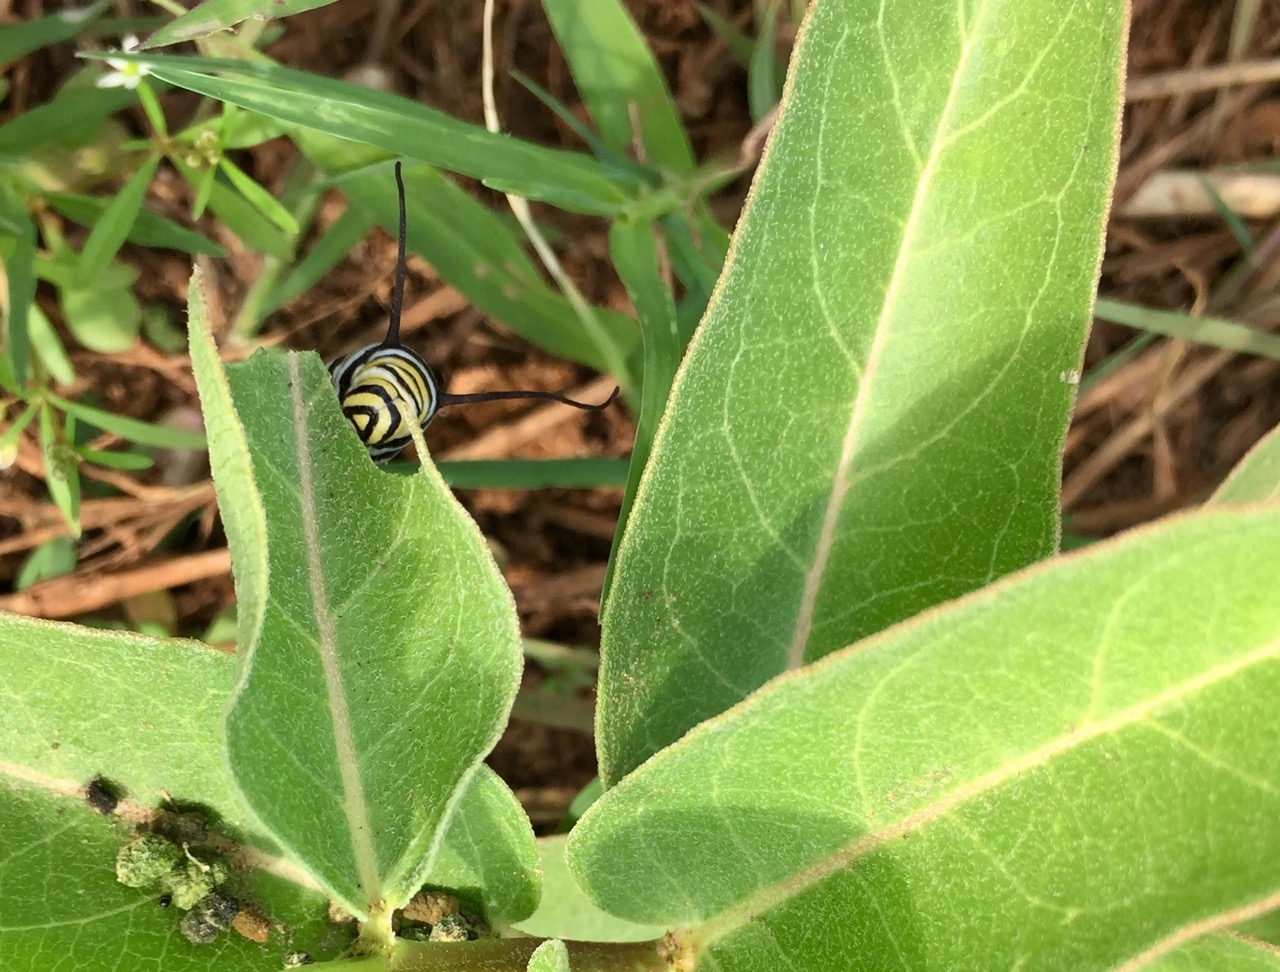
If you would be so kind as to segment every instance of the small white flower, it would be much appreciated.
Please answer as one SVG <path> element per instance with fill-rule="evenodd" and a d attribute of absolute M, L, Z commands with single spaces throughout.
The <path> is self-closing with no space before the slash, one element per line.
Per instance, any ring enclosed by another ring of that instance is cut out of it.
<path fill-rule="evenodd" d="M 105 60 L 113 70 L 100 77 L 95 83 L 98 88 L 124 87 L 132 90 L 136 88 L 142 78 L 151 72 L 148 66 L 109 57 Z M 126 35 L 123 40 L 121 49 L 125 52 L 131 52 L 137 50 L 141 44 L 135 35 Z"/>

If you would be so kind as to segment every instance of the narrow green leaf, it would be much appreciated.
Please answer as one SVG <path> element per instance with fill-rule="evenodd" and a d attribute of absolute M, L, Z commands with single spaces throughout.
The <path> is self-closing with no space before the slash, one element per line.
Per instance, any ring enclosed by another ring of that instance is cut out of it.
<path fill-rule="evenodd" d="M 678 173 L 690 172 L 695 168 L 691 146 L 662 72 L 642 35 L 620 0 L 593 0 L 587 4 L 569 0 L 543 0 L 543 6 L 569 65 L 572 77 L 606 146 L 620 155 L 629 155 L 637 139 L 643 149 L 643 160 Z"/>
<path fill-rule="evenodd" d="M 1135 968 L 1186 940 L 1276 906 L 1279 900 L 1280 730 L 1272 704 L 1280 688 L 1280 604 L 1273 581 L 1280 569 L 1280 509 L 1263 507 L 1199 513 L 1049 562 L 772 682 L 737 708 L 697 728 L 600 797 L 568 839 L 569 867 L 598 906 L 632 921 L 693 924 L 686 935 L 703 968 L 1019 968 L 1028 970 Z"/>
<path fill-rule="evenodd" d="M 554 113 L 559 120 L 579 136 L 597 158 L 608 161 L 612 164 L 625 165 L 628 161 L 625 156 L 617 154 L 602 142 L 599 137 L 568 108 L 545 88 L 519 70 L 512 70 L 511 76 L 531 93 L 546 107 Z"/>
<path fill-rule="evenodd" d="M 1146 332 L 1136 336 L 1101 362 L 1091 368 L 1083 375 L 1079 384 L 1078 392 L 1081 396 L 1090 388 L 1134 358 L 1143 350 L 1159 338 L 1157 334 Z"/>
<path fill-rule="evenodd" d="M 374 466 L 339 408 L 327 373 L 316 356 L 260 352 L 223 375 L 202 310 L 192 306 L 192 360 L 204 408 L 220 508 L 242 507 L 228 527 L 240 603 L 239 651 L 244 671 L 226 718 L 228 758 L 237 788 L 271 835 L 350 912 L 366 917 L 372 904 L 402 905 L 421 884 L 457 796 L 499 735 L 518 685 L 521 657 L 514 605 L 483 540 L 428 462 L 416 477 L 388 476 Z M 190 290 L 198 302 L 198 277 Z"/>
<path fill-rule="evenodd" d="M 225 30 L 251 18 L 259 20 L 277 19 L 325 6 L 335 0 L 207 0 L 179 16 L 152 35 L 141 46 L 144 50 L 199 39 L 221 30 Z"/>
<path fill-rule="evenodd" d="M 143 246 L 178 250 L 183 252 L 219 257 L 226 255 L 222 247 L 198 233 L 142 208 L 128 234 L 127 241 Z M 104 198 L 70 193 L 44 193 L 43 198 L 57 212 L 80 225 L 92 227 L 100 222 L 111 201 Z"/>
<path fill-rule="evenodd" d="M 614 579 L 605 607 L 598 734 L 602 777 L 608 786 L 702 720 L 733 705 L 773 676 L 1052 553 L 1056 547 L 1060 456 L 1093 295 L 1106 205 L 1114 168 L 1125 10 L 1123 0 L 997 0 L 972 8 L 905 2 L 877 9 L 855 0 L 815 0 L 795 56 L 781 113 L 715 297 L 682 367 L 619 550 Z M 1046 138 L 1042 111 L 1053 104 L 1054 138 Z"/>
<path fill-rule="evenodd" d="M 527 972 L 571 972 L 568 950 L 564 942 L 556 939 L 552 939 L 540 943 L 528 959 Z"/>
<path fill-rule="evenodd" d="M 76 552 L 74 542 L 67 537 L 59 537 L 41 544 L 35 548 L 23 563 L 14 579 L 14 590 L 22 591 L 43 580 L 65 575 L 73 571 L 76 564 Z"/>
<path fill-rule="evenodd" d="M 104 354 L 113 354 L 127 350 L 136 344 L 141 326 L 142 310 L 131 288 L 126 286 L 105 286 L 111 267 L 107 266 L 99 276 L 97 283 L 83 288 L 73 286 L 60 291 L 59 296 L 65 324 L 77 341 L 86 348 Z"/>
<path fill-rule="evenodd" d="M 613 223 L 609 233 L 610 251 L 614 266 L 637 312 L 643 333 L 643 381 L 639 414 L 625 493 L 619 516 L 616 536 L 621 537 L 634 502 L 640 478 L 648 462 L 657 428 L 663 414 L 683 349 L 673 296 L 662 276 L 654 224 L 648 220 L 619 220 Z M 611 551 L 603 589 L 605 598 L 610 587 L 618 545 L 616 539 Z"/>
<path fill-rule="evenodd" d="M 1238 243 L 1245 258 L 1250 261 L 1255 259 L 1256 248 L 1252 234 L 1246 221 L 1228 205 L 1209 180 L 1202 175 L 1198 181 L 1214 209 L 1227 226 Z"/>
<path fill-rule="evenodd" d="M 213 133 L 223 151 L 255 147 L 261 143 L 288 133 L 290 126 L 280 120 L 230 106 L 224 106 L 229 111 L 234 109 L 235 115 L 229 118 L 226 114 L 203 119 L 175 136 L 175 140 L 191 146 L 207 132 Z"/>
<path fill-rule="evenodd" d="M 584 895 L 567 866 L 564 855 L 566 838 L 562 836 L 540 838 L 537 843 L 544 891 L 536 912 L 515 925 L 516 930 L 535 937 L 572 939 L 579 941 L 613 942 L 642 941 L 658 938 L 670 929 L 661 925 L 641 925 L 611 915 L 601 910 Z"/>
<path fill-rule="evenodd" d="M 92 229 L 80 255 L 74 279 L 75 288 L 84 289 L 95 286 L 100 273 L 114 257 L 129 235 L 143 206 L 143 201 L 153 179 L 159 162 L 158 156 L 153 156 L 144 161 L 109 203 Z"/>
<path fill-rule="evenodd" d="M 129 471 L 139 471 L 151 468 L 154 464 L 152 459 L 147 456 L 126 452 L 101 450 L 79 447 L 76 451 L 86 461 L 108 468 Z"/>
<path fill-rule="evenodd" d="M 16 420 L 0 433 L 0 469 L 7 468 L 16 460 L 19 439 L 24 431 L 37 416 L 40 410 L 40 405 L 35 402 L 28 402 L 23 409 Z"/>
<path fill-rule="evenodd" d="M 299 230 L 298 223 L 291 213 L 271 196 L 268 192 L 224 156 L 219 161 L 219 169 L 244 198 L 269 220 L 292 237 L 296 237 Z"/>
<path fill-rule="evenodd" d="M 103 431 L 112 433 L 141 445 L 174 449 L 196 450 L 205 449 L 205 436 L 199 434 L 118 415 L 83 403 L 50 395 L 50 400 L 67 413 L 75 416 L 85 423 Z"/>
<path fill-rule="evenodd" d="M 7 24 L 0 28 L 0 68 L 6 68 L 15 61 L 29 53 L 78 36 L 110 5 L 110 0 L 100 0 L 88 6 L 70 9 L 32 20 Z"/>
<path fill-rule="evenodd" d="M 45 470 L 45 483 L 51 499 L 68 525 L 73 537 L 79 538 L 81 531 L 79 523 L 80 499 L 80 484 L 77 461 L 68 443 L 73 438 L 71 424 L 73 419 L 68 416 L 64 430 L 58 430 L 57 420 L 51 407 L 46 403 L 40 406 L 39 415 L 40 442 Z"/>
<path fill-rule="evenodd" d="M 1210 502 L 1219 504 L 1264 502 L 1280 498 L 1280 425 L 1272 430 L 1250 449 L 1215 492 Z"/>
<path fill-rule="evenodd" d="M 1178 312 L 1161 311 L 1126 302 L 1099 298 L 1094 311 L 1097 318 L 1160 334 L 1234 351 L 1258 355 L 1280 360 L 1280 336 L 1261 331 L 1247 325 L 1221 318 L 1207 317 Z"/>
<path fill-rule="evenodd" d="M 37 303 L 33 302 L 28 310 L 28 330 L 31 346 L 49 374 L 58 383 L 65 386 L 72 384 L 75 379 L 74 369 L 63 345 L 49 321 Z"/>
<path fill-rule="evenodd" d="M 781 75 L 777 69 L 777 61 L 774 53 L 779 0 L 770 0 L 765 7 L 759 34 L 755 41 L 748 71 L 748 97 L 750 114 L 753 122 L 760 122 L 777 103 L 782 91 Z"/>
<path fill-rule="evenodd" d="M 405 98 L 349 83 L 267 64 L 156 55 L 120 55 L 152 67 L 156 76 L 169 83 L 294 124 L 359 142 L 483 180 L 506 180 L 527 184 L 530 197 L 573 211 L 606 215 L 625 209 L 638 188 L 632 178 L 609 170 L 588 156 L 534 145 L 471 125 Z"/>
<path fill-rule="evenodd" d="M 281 230 L 269 221 L 242 196 L 217 179 L 217 166 L 202 170 L 187 164 L 176 156 L 171 160 L 188 182 L 197 189 L 193 219 L 199 217 L 206 205 L 246 246 L 284 261 L 291 257 L 293 247 L 291 239 Z"/>
<path fill-rule="evenodd" d="M 0 190 L 0 243 L 4 248 L 0 252 L 7 281 L 7 298 L 4 302 L 3 349 L 11 362 L 16 382 L 20 386 L 26 383 L 30 349 L 28 327 L 29 308 L 33 305 L 36 284 L 35 267 L 36 234 L 34 225 L 26 212 L 23 202 L 8 191 Z"/>
<path fill-rule="evenodd" d="M 102 89 L 91 88 L 83 89 L 69 85 L 50 101 L 27 111 L 0 126 L 0 153 L 25 154 L 51 141 L 63 139 L 87 126 L 98 126 L 107 117 L 137 102 L 137 92 L 124 88 Z"/>

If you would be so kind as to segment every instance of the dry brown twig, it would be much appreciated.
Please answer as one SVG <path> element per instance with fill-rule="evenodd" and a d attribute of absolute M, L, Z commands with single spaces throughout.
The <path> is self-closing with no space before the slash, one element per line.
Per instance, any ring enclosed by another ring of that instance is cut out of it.
<path fill-rule="evenodd" d="M 27 590 L 0 598 L 0 610 L 31 616 L 55 619 L 79 616 L 114 604 L 142 593 L 173 588 L 207 578 L 226 574 L 230 569 L 230 553 L 225 548 L 191 555 L 171 558 L 132 570 L 104 576 L 71 575 L 52 579 L 35 585 Z"/>

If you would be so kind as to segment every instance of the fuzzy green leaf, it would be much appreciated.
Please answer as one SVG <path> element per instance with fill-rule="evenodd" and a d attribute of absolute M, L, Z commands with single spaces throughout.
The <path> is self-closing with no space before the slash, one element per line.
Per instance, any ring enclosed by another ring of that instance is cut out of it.
<path fill-rule="evenodd" d="M 236 786 L 268 832 L 352 913 L 366 916 L 372 903 L 403 904 L 422 882 L 456 799 L 500 734 L 517 687 L 522 658 L 513 602 L 480 535 L 428 461 L 414 477 L 390 476 L 375 467 L 339 408 L 328 374 L 314 354 L 260 353 L 223 373 L 202 310 L 192 306 L 192 360 L 200 390 L 220 508 L 237 511 L 227 522 L 240 606 L 238 643 L 243 672 L 226 719 L 228 758 Z"/>
<path fill-rule="evenodd" d="M 796 52 L 783 107 L 715 296 L 682 367 L 620 547 L 605 611 L 598 737 L 602 778 L 610 785 L 700 721 L 735 704 L 769 679 L 1055 551 L 1060 459 L 1093 292 L 1114 162 L 1125 17 L 1123 0 L 1003 0 L 943 7 L 921 0 L 874 6 L 855 0 L 815 0 Z"/>
<path fill-rule="evenodd" d="M 239 802 L 225 768 L 221 729 L 222 715 L 236 683 L 236 658 L 198 642 L 159 639 L 0 614 L 0 667 L 10 688 L 6 706 L 0 708 L 0 750 L 5 754 L 0 779 L 37 784 L 52 795 L 71 793 L 98 773 L 122 789 L 126 797 L 145 807 L 161 806 L 167 794 L 179 804 L 207 807 L 224 833 L 274 854 L 274 846 Z M 526 916 L 538 902 L 537 853 L 523 808 L 496 775 L 483 766 L 453 811 L 440 849 L 423 881 L 457 892 L 492 921 L 509 922 Z"/>
<path fill-rule="evenodd" d="M 527 972 L 571 972 L 568 951 L 563 941 L 552 939 L 541 943 L 530 956 L 527 967 Z"/>
<path fill-rule="evenodd" d="M 1216 503 L 1249 503 L 1280 499 L 1280 427 L 1276 427 L 1257 443 L 1236 466 L 1214 494 L 1212 501 Z"/>
<path fill-rule="evenodd" d="M 275 925 L 266 944 L 257 944 L 231 931 L 209 945 L 193 946 L 179 932 L 180 909 L 159 907 L 158 893 L 126 887 L 116 880 L 114 860 L 129 831 L 122 822 L 98 816 L 81 800 L 40 786 L 0 787 L 0 831 L 5 835 L 5 853 L 0 860 L 0 886 L 5 889 L 0 911 L 0 967 L 9 972 L 40 972 L 61 967 L 92 970 L 162 968 L 167 972 L 277 972 L 286 954 L 305 949 L 321 959 L 337 956 L 352 936 L 328 924 L 326 899 L 318 892 L 286 883 L 263 872 L 237 873 L 229 890 L 240 900 L 249 902 Z"/>
<path fill-rule="evenodd" d="M 515 926 L 518 931 L 536 937 L 573 939 L 577 941 L 616 942 L 644 941 L 659 938 L 669 929 L 665 926 L 637 924 L 611 915 L 601 910 L 583 894 L 565 862 L 565 836 L 543 837 L 536 843 L 542 870 L 543 896 L 535 912 Z"/>
<path fill-rule="evenodd" d="M 1187 940 L 1279 906 L 1280 728 L 1273 706 L 1280 689 L 1280 510 L 1264 507 L 1203 512 L 1045 563 L 770 683 L 741 705 L 693 731 L 599 798 L 569 838 L 572 872 L 600 907 L 633 921 L 687 923 L 708 967 L 737 970 L 935 968 L 1132 969 Z"/>

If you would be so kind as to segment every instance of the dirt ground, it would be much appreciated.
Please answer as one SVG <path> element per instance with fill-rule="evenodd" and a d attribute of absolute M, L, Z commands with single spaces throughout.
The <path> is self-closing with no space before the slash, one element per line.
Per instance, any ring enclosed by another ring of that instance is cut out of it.
<path fill-rule="evenodd" d="M 1082 394 L 1067 444 L 1063 492 L 1068 531 L 1101 537 L 1198 501 L 1266 430 L 1280 420 L 1279 362 L 1161 339 Z M 74 596 L 98 601 L 108 572 L 145 571 L 175 554 L 188 558 L 194 580 L 172 591 L 94 607 L 85 613 L 100 619 L 162 619 L 177 633 L 198 634 L 232 602 L 232 591 L 207 481 L 167 486 L 150 474 L 95 473 L 117 491 L 115 498 L 87 499 Z M 460 496 L 495 545 L 514 588 L 526 635 L 582 646 L 598 645 L 598 595 L 621 492 L 605 490 L 467 491 Z M 286 65 L 337 75 L 373 62 L 389 72 L 395 90 L 479 123 L 480 3 L 406 0 L 380 22 L 373 3 L 346 0 L 291 19 L 269 52 Z M 1276 291 L 1280 222 L 1274 212 L 1249 224 L 1256 252 L 1253 265 L 1229 274 L 1242 258 L 1241 245 L 1219 217 L 1112 218 L 1099 293 L 1153 307 L 1211 312 L 1273 330 L 1280 320 Z M 1270 162 L 1280 144 L 1280 85 L 1254 83 L 1134 101 L 1126 107 L 1115 207 L 1119 212 L 1156 170 Z M 692 0 L 626 0 L 665 69 L 700 158 L 736 154 L 749 128 L 744 71 L 702 21 Z M 405 311 L 426 324 L 425 352 L 457 391 L 475 387 L 570 388 L 591 376 L 530 346 L 452 297 L 422 260 L 412 260 Z M 1280 6 L 1243 0 L 1134 0 L 1129 79 L 1280 56 Z M 331 354 L 369 339 L 384 328 L 396 245 L 379 232 L 361 244 L 319 286 L 275 315 L 264 333 L 286 345 Z M 432 426 L 433 451 L 445 458 L 464 445 L 484 457 L 626 456 L 635 426 L 624 408 L 588 415 L 562 408 L 534 440 L 511 434 L 528 406 L 499 403 L 443 413 Z M 516 718 L 491 760 L 544 827 L 553 823 L 596 768 L 587 734 Z M 111 410 L 151 420 L 193 408 L 194 390 L 184 358 L 138 349 L 109 357 L 78 351 L 72 357 L 81 382 Z M 0 477 L 0 597 L 33 546 L 59 534 L 60 517 L 46 504 L 36 446 L 26 441 L 18 465 Z M 537 0 L 502 0 L 496 38 L 500 68 L 517 66 L 572 106 L 579 102 Z M 557 249 L 577 284 L 596 302 L 625 309 L 628 303 L 608 261 L 603 222 L 539 209 L 538 215 L 564 231 Z M 124 255 L 140 269 L 140 296 L 182 318 L 189 264 L 182 254 L 128 247 Z M 576 137 L 500 71 L 498 109 L 513 135 L 579 149 Z M 74 63 L 67 46 L 29 58 L 11 70 L 5 120 L 48 97 Z M 261 267 L 256 257 L 222 234 L 231 256 L 216 278 L 222 313 L 232 312 Z M 239 164 L 274 193 L 290 149 L 281 140 L 235 156 Z M 182 223 L 191 203 L 183 183 L 163 170 L 149 204 Z M 1085 372 L 1133 339 L 1135 331 L 1099 322 L 1088 343 Z M 525 684 L 530 694 L 565 689 L 566 678 L 531 662 Z M 731 226 L 746 194 L 745 178 L 716 197 L 715 210 Z M 751 31 L 753 0 L 709 0 L 709 5 Z M 14 4 L 0 19 L 26 19 L 51 10 L 34 0 Z M 159 538 L 180 524 L 185 531 L 179 551 L 159 551 Z M 569 690 L 589 714 L 589 670 Z M 319 211 L 321 228 L 341 209 L 330 199 Z M 42 290 L 41 305 L 57 322 L 57 305 Z M 149 12 L 119 0 L 118 15 Z"/>

